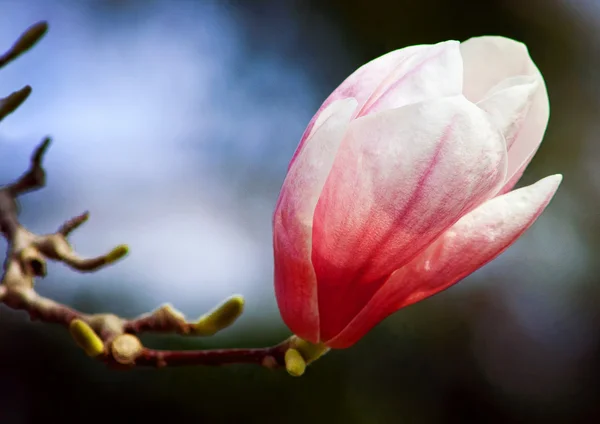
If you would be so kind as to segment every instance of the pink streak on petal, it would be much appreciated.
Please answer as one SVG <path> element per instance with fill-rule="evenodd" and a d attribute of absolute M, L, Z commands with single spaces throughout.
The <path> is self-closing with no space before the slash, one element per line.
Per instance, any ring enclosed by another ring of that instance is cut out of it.
<path fill-rule="evenodd" d="M 432 46 L 428 49 L 424 49 L 411 56 L 407 57 L 382 83 L 359 111 L 357 116 L 363 116 L 387 109 L 398 108 L 410 104 L 436 98 L 454 96 L 462 93 L 463 75 L 462 59 L 458 42 L 450 41 Z"/>
<path fill-rule="evenodd" d="M 305 147 L 288 173 L 283 185 L 273 218 L 273 237 L 275 268 L 274 274 L 276 298 L 283 320 L 294 333 L 308 341 L 319 342 L 319 327 L 316 279 L 311 260 L 312 228 L 314 211 L 320 194 L 332 166 L 341 141 L 356 107 L 356 101 L 352 98 L 332 103 L 327 111 L 328 117 L 307 142 Z"/>
<path fill-rule="evenodd" d="M 488 201 L 461 219 L 408 265 L 396 271 L 345 329 L 332 339 L 325 340 L 327 345 L 333 348 L 347 348 L 354 344 L 372 328 L 385 318 L 399 309 L 424 299 L 448 288 L 495 258 L 506 249 L 530 227 L 544 210 L 554 195 L 562 179 L 562 175 L 554 175 L 545 178 L 530 186 L 519 189 Z"/>
<path fill-rule="evenodd" d="M 502 136 L 490 122 L 486 113 L 460 95 L 422 103 L 363 117 L 351 123 L 317 205 L 314 217 L 312 258 L 318 280 L 321 338 L 331 338 L 345 327 L 364 306 L 392 272 L 408 262 L 462 216 L 495 194 L 505 179 L 506 153 Z"/>
<path fill-rule="evenodd" d="M 301 150 L 306 140 L 318 127 L 318 120 L 321 113 L 334 101 L 347 98 L 353 98 L 358 101 L 358 111 L 387 76 L 407 58 L 415 54 L 419 51 L 429 49 L 430 45 L 420 45 L 418 46 L 412 46 L 402 49 L 390 52 L 371 61 L 365 64 L 359 68 L 342 82 L 329 96 L 323 103 L 312 118 L 304 132 L 295 153 L 290 163 L 290 167 Z"/>
<path fill-rule="evenodd" d="M 303 135 L 291 162 L 302 148 L 305 141 L 318 126 L 320 113 L 333 101 L 351 97 L 357 99 L 359 106 L 354 116 L 360 116 L 391 108 L 396 108 L 434 98 L 458 95 L 462 92 L 463 69 L 459 43 L 455 41 L 447 41 L 433 45 L 422 45 L 409 47 L 386 54 L 362 66 L 347 78 L 326 100 L 309 123 Z"/>

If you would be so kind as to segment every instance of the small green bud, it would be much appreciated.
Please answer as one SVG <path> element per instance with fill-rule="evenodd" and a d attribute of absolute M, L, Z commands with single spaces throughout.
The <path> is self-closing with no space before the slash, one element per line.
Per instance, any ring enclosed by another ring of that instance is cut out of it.
<path fill-rule="evenodd" d="M 107 263 L 112 263 L 117 261 L 123 257 L 128 253 L 128 246 L 126 245 L 120 245 L 116 247 L 111 251 L 111 252 L 106 255 L 105 259 Z"/>
<path fill-rule="evenodd" d="M 303 375 L 305 371 L 307 364 L 303 357 L 298 350 L 291 348 L 286 351 L 285 356 L 285 363 L 287 372 L 292 376 L 297 377 Z"/>
<path fill-rule="evenodd" d="M 94 357 L 104 353 L 104 344 L 91 327 L 85 322 L 79 319 L 75 319 L 70 323 L 69 330 L 76 343 L 85 351 L 88 356 Z"/>
<path fill-rule="evenodd" d="M 233 324 L 243 311 L 244 305 L 244 301 L 243 297 L 239 295 L 235 295 L 226 300 L 212 311 L 201 317 L 196 323 L 192 324 L 192 334 L 204 336 L 210 336 L 227 327 Z"/>

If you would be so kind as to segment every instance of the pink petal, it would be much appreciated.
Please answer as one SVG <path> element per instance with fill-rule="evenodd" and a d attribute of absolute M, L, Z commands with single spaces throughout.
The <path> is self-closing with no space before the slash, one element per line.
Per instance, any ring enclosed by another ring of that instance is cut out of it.
<path fill-rule="evenodd" d="M 455 41 L 448 41 L 434 45 L 423 45 L 413 46 L 391 52 L 376 59 L 362 66 L 347 78 L 325 101 L 310 122 L 302 137 L 292 161 L 301 149 L 305 141 L 318 126 L 317 120 L 321 112 L 333 101 L 352 97 L 358 101 L 357 116 L 364 115 L 391 108 L 396 108 L 434 98 L 458 95 L 462 92 L 463 69 L 459 43 Z"/>
<path fill-rule="evenodd" d="M 462 43 L 460 47 L 464 63 L 464 95 L 473 102 L 481 101 L 491 89 L 505 79 L 516 76 L 533 76 L 539 81 L 540 86 L 533 98 L 532 103 L 526 118 L 521 125 L 515 140 L 508 150 L 507 184 L 500 192 L 506 192 L 512 188 L 537 150 L 542 140 L 549 118 L 549 101 L 543 77 L 531 59 L 525 45 L 504 37 L 487 36 L 483 37 L 472 38 Z"/>
<path fill-rule="evenodd" d="M 305 147 L 288 173 L 283 185 L 273 218 L 273 235 L 275 270 L 275 291 L 279 308 L 284 321 L 294 333 L 308 341 L 317 342 L 319 338 L 316 278 L 311 262 L 312 226 L 314 211 L 321 191 L 333 164 L 339 146 L 356 106 L 355 99 L 346 99 L 332 103 L 326 112 L 328 117 L 306 143 Z"/>
<path fill-rule="evenodd" d="M 498 256 L 529 228 L 546 207 L 554 195 L 562 179 L 562 175 L 555 175 L 545 178 L 530 186 L 519 189 L 488 201 L 461 219 L 408 265 L 393 274 L 347 327 L 335 337 L 326 342 L 331 348 L 347 348 L 364 336 L 370 329 L 386 317 L 399 309 L 426 298 L 449 287 Z"/>
<path fill-rule="evenodd" d="M 340 332 L 364 306 L 394 270 L 408 262 L 462 216 L 496 193 L 505 178 L 506 154 L 503 137 L 491 123 L 486 113 L 460 95 L 412 105 L 360 118 L 352 122 L 341 146 L 316 208 L 314 218 L 312 260 L 317 275 L 321 338 L 328 339 Z"/>

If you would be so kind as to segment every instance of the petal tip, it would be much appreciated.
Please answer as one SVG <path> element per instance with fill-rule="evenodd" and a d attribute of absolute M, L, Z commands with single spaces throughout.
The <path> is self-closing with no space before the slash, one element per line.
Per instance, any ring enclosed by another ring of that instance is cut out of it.
<path fill-rule="evenodd" d="M 556 186 L 557 189 L 560 184 L 561 184 L 563 179 L 563 175 L 561 174 L 555 174 L 551 176 L 550 177 Z"/>
<path fill-rule="evenodd" d="M 561 174 L 555 174 L 548 176 L 541 180 L 546 182 L 546 184 L 555 186 L 557 188 L 561 183 L 563 179 L 563 175 Z"/>

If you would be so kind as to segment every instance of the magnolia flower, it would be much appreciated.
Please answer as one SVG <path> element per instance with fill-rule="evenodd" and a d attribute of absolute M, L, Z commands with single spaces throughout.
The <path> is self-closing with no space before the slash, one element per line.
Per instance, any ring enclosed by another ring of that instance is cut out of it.
<path fill-rule="evenodd" d="M 327 98 L 309 124 L 292 159 L 275 210 L 273 222 L 276 296 L 283 320 L 298 337 L 331 348 L 348 348 L 391 313 L 446 289 L 496 257 L 528 229 L 549 203 L 562 179 L 561 175 L 549 176 L 532 185 L 511 191 L 540 145 L 549 117 L 549 104 L 544 81 L 523 44 L 503 37 L 478 37 L 462 43 L 454 41 L 408 47 L 387 54 L 357 69 Z"/>

